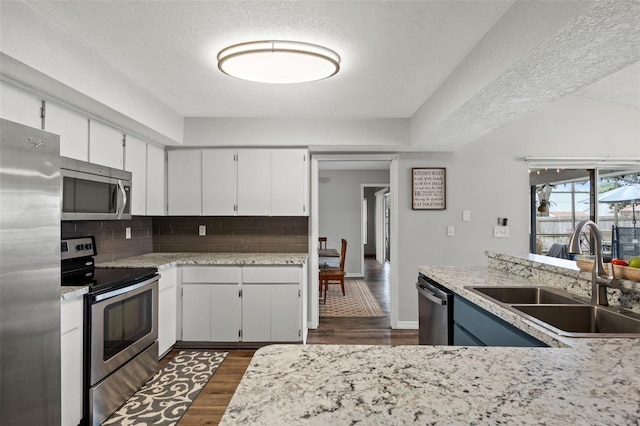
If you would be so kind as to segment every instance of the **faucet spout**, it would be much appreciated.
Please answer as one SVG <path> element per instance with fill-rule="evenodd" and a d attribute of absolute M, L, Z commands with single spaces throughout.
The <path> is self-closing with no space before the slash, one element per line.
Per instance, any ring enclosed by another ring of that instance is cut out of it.
<path fill-rule="evenodd" d="M 592 284 L 591 303 L 606 306 L 608 305 L 607 292 L 607 287 L 619 288 L 619 280 L 609 276 L 604 267 L 602 252 L 602 243 L 603 241 L 601 232 L 597 224 L 590 220 L 584 220 L 578 223 L 570 239 L 569 246 L 569 253 L 574 254 L 581 254 L 580 241 L 580 235 L 584 227 L 587 226 L 591 229 L 591 233 L 595 240 L 594 254 L 595 258 L 592 273 Z"/>

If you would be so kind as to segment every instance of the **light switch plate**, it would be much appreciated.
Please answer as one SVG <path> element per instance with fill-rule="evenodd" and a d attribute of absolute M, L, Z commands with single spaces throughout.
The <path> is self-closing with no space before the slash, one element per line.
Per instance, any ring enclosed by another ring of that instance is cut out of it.
<path fill-rule="evenodd" d="M 494 226 L 494 230 L 493 235 L 496 238 L 508 238 L 509 236 L 509 227 L 507 226 Z"/>
<path fill-rule="evenodd" d="M 471 222 L 470 210 L 463 210 L 463 221 L 469 222 L 470 220 Z"/>
<path fill-rule="evenodd" d="M 131 239 L 131 229 L 130 227 L 126 227 L 125 230 L 125 239 Z"/>
<path fill-rule="evenodd" d="M 454 230 L 454 226 L 448 226 L 447 229 L 447 234 L 449 237 L 453 237 L 455 232 Z"/>
<path fill-rule="evenodd" d="M 199 236 L 205 236 L 206 234 L 206 225 L 199 225 Z"/>

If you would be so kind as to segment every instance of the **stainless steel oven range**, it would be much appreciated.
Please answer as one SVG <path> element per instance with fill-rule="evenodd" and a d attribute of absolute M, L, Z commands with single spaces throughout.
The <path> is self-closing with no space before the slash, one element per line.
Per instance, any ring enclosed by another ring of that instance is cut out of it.
<path fill-rule="evenodd" d="M 158 371 L 157 327 L 158 323 L 158 274 L 155 268 L 95 268 L 93 257 L 96 253 L 95 240 L 92 236 L 62 240 L 61 248 L 62 268 L 62 285 L 89 285 L 89 291 L 85 298 L 84 375 L 84 423 L 88 425 L 99 425 L 106 419 L 151 377 Z"/>

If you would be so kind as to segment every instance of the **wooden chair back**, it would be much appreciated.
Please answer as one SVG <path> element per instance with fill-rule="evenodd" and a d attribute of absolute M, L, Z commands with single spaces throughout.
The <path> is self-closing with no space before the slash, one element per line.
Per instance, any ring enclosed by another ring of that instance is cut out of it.
<path fill-rule="evenodd" d="M 323 250 L 327 249 L 327 237 L 319 237 L 319 249 Z"/>
<path fill-rule="evenodd" d="M 344 238 L 341 241 L 341 248 L 340 265 L 339 269 L 342 271 L 346 270 L 345 269 L 345 265 L 347 246 L 347 242 Z"/>

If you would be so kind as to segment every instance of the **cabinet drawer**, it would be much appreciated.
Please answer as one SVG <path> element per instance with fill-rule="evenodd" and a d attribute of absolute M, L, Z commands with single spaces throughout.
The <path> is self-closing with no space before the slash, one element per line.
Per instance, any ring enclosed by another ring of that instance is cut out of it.
<path fill-rule="evenodd" d="M 240 280 L 241 272 L 241 268 L 237 267 L 216 267 L 195 266 L 191 267 L 183 267 L 182 276 L 182 283 L 238 283 Z"/>
<path fill-rule="evenodd" d="M 301 267 L 243 267 L 243 283 L 299 283 L 301 275 Z"/>
<path fill-rule="evenodd" d="M 529 335 L 487 311 L 461 297 L 457 296 L 454 302 L 454 321 L 458 327 L 461 327 L 483 345 L 490 346 L 514 346 L 519 347 L 542 346 L 546 345 Z"/>

